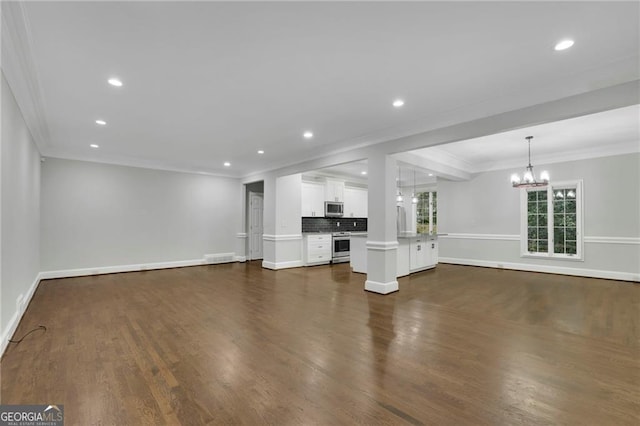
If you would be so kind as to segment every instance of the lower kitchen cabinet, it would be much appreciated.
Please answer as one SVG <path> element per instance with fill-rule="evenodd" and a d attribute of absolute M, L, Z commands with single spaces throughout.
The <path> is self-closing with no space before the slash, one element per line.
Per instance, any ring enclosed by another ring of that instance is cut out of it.
<path fill-rule="evenodd" d="M 398 276 L 403 276 L 411 273 L 433 268 L 438 264 L 438 240 L 434 236 L 425 235 L 399 238 L 398 239 L 399 244 L 398 253 L 398 263 L 397 268 Z"/>
<path fill-rule="evenodd" d="M 410 236 L 398 236 L 397 261 L 397 277 L 407 276 L 412 273 L 433 268 L 438 264 L 438 243 L 437 236 L 431 235 L 414 234 Z M 351 238 L 351 267 L 354 272 L 363 273 L 367 273 L 367 251 L 366 246 L 367 234 L 363 233 L 352 233 Z"/>
<path fill-rule="evenodd" d="M 309 266 L 330 263 L 332 258 L 332 234 L 305 234 L 303 242 L 303 259 L 305 266 Z"/>

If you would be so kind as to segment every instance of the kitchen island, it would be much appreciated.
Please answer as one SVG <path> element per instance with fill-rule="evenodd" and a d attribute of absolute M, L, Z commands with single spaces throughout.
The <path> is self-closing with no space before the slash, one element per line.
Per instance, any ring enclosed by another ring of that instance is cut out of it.
<path fill-rule="evenodd" d="M 438 242 L 437 235 L 410 233 L 403 233 L 397 236 L 398 243 L 397 258 L 397 276 L 399 277 L 408 275 L 417 272 L 433 268 L 438 264 Z M 368 237 L 368 233 L 351 233 L 351 257 L 350 264 L 353 272 L 363 273 L 367 273 L 367 253 L 366 242 Z"/>

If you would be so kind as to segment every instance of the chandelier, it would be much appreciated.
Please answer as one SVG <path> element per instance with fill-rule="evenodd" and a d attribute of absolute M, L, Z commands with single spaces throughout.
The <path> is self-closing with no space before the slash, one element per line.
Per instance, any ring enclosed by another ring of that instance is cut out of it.
<path fill-rule="evenodd" d="M 511 182 L 513 187 L 516 188 L 539 187 L 548 185 L 549 181 L 549 175 L 547 171 L 542 171 L 540 174 L 539 180 L 537 180 L 533 171 L 533 167 L 531 164 L 531 152 L 530 147 L 531 139 L 533 139 L 533 136 L 528 136 L 525 138 L 528 142 L 529 162 L 524 173 L 521 178 L 519 174 L 511 174 Z"/>

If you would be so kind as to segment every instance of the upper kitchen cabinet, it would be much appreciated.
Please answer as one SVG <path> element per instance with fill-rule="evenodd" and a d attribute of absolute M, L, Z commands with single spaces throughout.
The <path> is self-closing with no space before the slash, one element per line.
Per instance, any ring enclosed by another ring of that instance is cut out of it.
<path fill-rule="evenodd" d="M 324 212 L 325 190 L 325 185 L 320 183 L 302 182 L 301 207 L 301 213 L 303 217 L 324 217 Z"/>
<path fill-rule="evenodd" d="M 343 181 L 333 180 L 327 179 L 325 186 L 325 201 L 344 202 L 345 192 L 345 185 Z"/>
<path fill-rule="evenodd" d="M 348 187 L 344 187 L 344 217 L 351 217 L 364 218 L 368 217 L 368 192 L 365 188 Z"/>

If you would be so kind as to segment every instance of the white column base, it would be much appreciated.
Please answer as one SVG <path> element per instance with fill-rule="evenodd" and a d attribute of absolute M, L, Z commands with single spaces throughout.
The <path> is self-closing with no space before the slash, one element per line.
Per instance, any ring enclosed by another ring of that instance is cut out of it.
<path fill-rule="evenodd" d="M 388 294 L 399 290 L 398 281 L 394 281 L 386 283 L 376 282 L 377 281 L 365 280 L 365 290 L 368 291 L 377 293 L 382 294 Z"/>
<path fill-rule="evenodd" d="M 397 255 L 398 241 L 367 241 L 367 279 L 365 283 L 365 290 L 381 294 L 388 294 L 399 290 L 397 278 Z"/>

